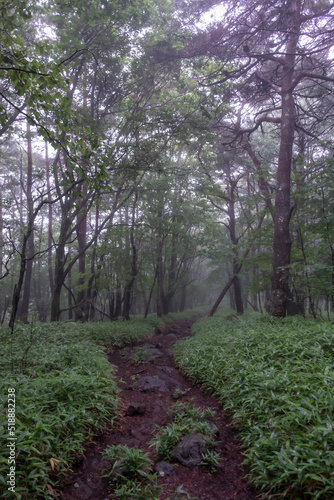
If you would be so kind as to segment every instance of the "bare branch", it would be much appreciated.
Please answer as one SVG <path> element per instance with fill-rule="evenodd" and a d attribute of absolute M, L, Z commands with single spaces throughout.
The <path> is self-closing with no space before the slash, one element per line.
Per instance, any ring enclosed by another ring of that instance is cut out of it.
<path fill-rule="evenodd" d="M 309 78 L 318 80 L 327 81 L 333 83 L 334 83 L 334 78 L 326 76 L 327 75 L 322 75 L 310 72 L 304 72 L 306 71 L 299 73 L 298 75 L 292 83 L 289 90 L 291 92 L 299 83 L 299 82 L 305 78 Z"/>

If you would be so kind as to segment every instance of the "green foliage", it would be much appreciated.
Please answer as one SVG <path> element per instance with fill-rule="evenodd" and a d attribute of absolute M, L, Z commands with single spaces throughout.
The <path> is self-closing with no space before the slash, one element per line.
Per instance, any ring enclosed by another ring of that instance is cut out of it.
<path fill-rule="evenodd" d="M 181 397 L 185 396 L 190 389 L 190 388 L 183 390 L 178 387 L 174 390 L 173 394 L 173 398 L 176 399 L 183 398 Z"/>
<path fill-rule="evenodd" d="M 68 323 L 38 325 L 33 330 L 21 325 L 11 337 L 6 329 L 1 330 L 2 351 L 1 361 L 3 377 L 1 381 L 3 399 L 8 387 L 16 387 L 17 410 L 16 414 L 17 458 L 17 473 L 20 479 L 17 492 L 30 498 L 34 494 L 39 491 L 47 498 L 49 494 L 46 485 L 57 485 L 52 473 L 52 462 L 58 475 L 66 470 L 72 459 L 83 450 L 83 443 L 88 437 L 101 432 L 106 426 L 111 424 L 117 413 L 117 388 L 112 376 L 113 370 L 104 353 L 105 346 L 113 342 L 121 344 L 146 336 L 154 330 L 155 321 L 151 319 L 144 324 L 138 324 L 121 322 L 84 325 Z M 8 469 L 7 457 L 5 455 L 0 462 L 0 488 L 5 499 L 8 494 L 3 490 Z M 5 449 L 7 436 L 5 419 L 1 421 L 2 431 L 0 440 L 1 449 Z M 2 407 L 6 409 L 6 402 L 2 400 Z"/>
<path fill-rule="evenodd" d="M 145 500 L 147 499 L 158 500 L 160 487 L 157 483 L 157 478 L 156 474 L 151 475 L 152 469 L 152 462 L 148 455 L 141 450 L 136 448 L 131 448 L 126 445 L 110 445 L 102 453 L 103 457 L 109 462 L 105 468 L 106 476 L 110 478 L 112 482 L 116 484 L 116 487 L 110 485 L 117 498 L 126 500 L 130 497 L 137 500 Z"/>
<path fill-rule="evenodd" d="M 43 113 L 49 113 L 70 112 L 69 101 L 64 92 L 68 81 L 61 67 L 52 59 L 53 47 L 50 41 L 37 39 L 40 37 L 31 36 L 31 26 L 29 22 L 33 16 L 32 7 L 28 1 L 16 1 L 7 2 L 0 0 L 0 76 L 2 83 L 2 96 L 6 104 L 0 105 L 0 126 L 6 126 L 12 112 L 22 107 L 22 113 L 26 114 L 30 123 L 41 125 L 40 132 L 47 140 L 55 139 L 55 135 L 51 130 L 47 130 L 43 124 L 44 120 Z M 24 110 L 26 105 L 30 106 L 28 110 Z"/>
<path fill-rule="evenodd" d="M 150 445 L 155 447 L 158 458 L 166 460 L 171 460 L 171 453 L 173 449 L 177 444 L 182 436 L 187 434 L 187 427 L 184 425 L 175 424 L 174 422 L 162 427 L 157 426 L 158 431 L 154 437 L 150 442 Z"/>
<path fill-rule="evenodd" d="M 117 413 L 118 389 L 113 378 L 113 368 L 105 357 L 104 348 L 92 342 L 92 338 L 74 324 L 50 324 L 33 327 L 20 326 L 11 337 L 7 329 L 1 329 L 1 340 L 3 347 L 1 355 L 1 403 L 2 411 L 0 445 L 2 450 L 6 450 L 7 430 L 7 422 L 4 418 L 7 406 L 5 398 L 8 388 L 14 387 L 16 391 L 16 472 L 18 480 L 16 492 L 24 498 L 34 498 L 38 493 L 45 498 L 52 497 L 46 485 L 54 487 L 57 483 L 54 471 L 60 478 L 76 455 L 83 451 L 83 445 L 87 438 L 99 433 L 108 425 L 112 423 Z M 6 488 L 5 478 L 8 471 L 7 457 L 4 453 L 0 462 L 0 490 L 3 498 L 9 498 L 10 493 Z"/>
<path fill-rule="evenodd" d="M 202 457 L 201 464 L 208 468 L 211 473 L 217 472 L 216 471 L 216 469 L 221 459 L 219 453 L 214 450 L 207 450 L 203 455 Z"/>
<path fill-rule="evenodd" d="M 114 345 L 121 346 L 144 339 L 153 334 L 156 328 L 163 328 L 166 321 L 174 321 L 179 317 L 189 317 L 195 313 L 189 312 L 161 318 L 151 315 L 145 320 L 141 318 L 128 321 L 85 323 L 42 323 L 35 325 L 19 325 L 11 336 L 8 328 L 2 327 L 0 331 L 0 340 L 2 347 L 0 355 L 1 386 L 0 413 L 0 448 L 5 451 L 8 437 L 6 416 L 7 406 L 7 389 L 12 387 L 16 389 L 16 430 L 17 444 L 16 471 L 20 481 L 15 491 L 24 498 L 33 498 L 39 494 L 46 498 L 53 498 L 46 485 L 54 488 L 75 457 L 83 451 L 85 441 L 111 425 L 117 413 L 118 391 L 113 375 L 113 367 L 108 361 L 105 354 L 105 348 Z M 8 472 L 8 456 L 4 454 L 0 459 L 0 491 L 3 498 L 9 498 L 9 493 L 6 487 L 6 476 Z"/>
<path fill-rule="evenodd" d="M 157 426 L 158 431 L 154 437 L 150 442 L 150 445 L 155 447 L 158 458 L 165 460 L 171 460 L 171 452 L 183 436 L 190 434 L 202 433 L 209 436 L 213 436 L 214 432 L 208 421 L 214 417 L 214 410 L 207 408 L 203 410 L 194 406 L 193 401 L 188 402 L 190 403 L 175 402 L 170 408 L 170 412 L 173 417 L 173 422 L 165 426 Z M 209 464 L 209 457 L 206 463 Z"/>
<path fill-rule="evenodd" d="M 165 500 L 197 500 L 197 497 L 191 497 L 189 493 L 183 488 L 183 485 L 179 485 L 175 491 L 173 495 L 173 497 L 169 497 Z"/>
<path fill-rule="evenodd" d="M 252 315 L 233 322 L 224 320 L 223 316 L 201 319 L 194 327 L 195 336 L 175 347 L 175 357 L 185 374 L 205 385 L 219 396 L 224 405 L 231 413 L 240 430 L 245 447 L 246 463 L 250 466 L 252 479 L 257 486 L 267 491 L 285 494 L 312 498 L 331 499 L 334 493 L 333 473 L 334 455 L 334 443 L 332 423 L 334 418 L 333 392 L 334 378 L 334 328 L 332 324 L 304 320 L 299 317 L 280 319 L 257 315 Z"/>
<path fill-rule="evenodd" d="M 145 363 L 149 357 L 149 353 L 143 349 L 138 349 L 133 355 L 131 359 L 131 363 L 134 365 L 140 365 Z"/>
<path fill-rule="evenodd" d="M 195 407 L 192 399 L 189 403 L 185 403 L 179 402 L 172 404 L 171 411 L 174 415 L 174 421 L 180 422 L 184 421 L 188 419 L 195 421 L 208 420 L 213 420 L 215 415 L 215 410 L 209 407 L 202 409 Z"/>
<path fill-rule="evenodd" d="M 142 450 L 135 448 L 130 448 L 126 445 L 113 445 L 106 447 L 102 454 L 104 458 L 108 460 L 113 466 L 117 463 L 117 460 L 121 460 L 123 466 L 127 468 L 130 475 L 136 474 L 139 469 L 144 470 L 148 470 L 152 464 L 150 458 Z"/>

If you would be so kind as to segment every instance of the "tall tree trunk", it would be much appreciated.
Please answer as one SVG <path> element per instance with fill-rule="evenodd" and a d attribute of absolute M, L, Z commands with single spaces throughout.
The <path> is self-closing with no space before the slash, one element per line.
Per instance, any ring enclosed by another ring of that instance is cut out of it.
<path fill-rule="evenodd" d="M 160 236 L 157 243 L 157 266 L 156 271 L 157 293 L 157 316 L 162 317 L 164 313 L 164 302 L 163 279 L 163 268 L 162 249 L 163 245 L 162 244 L 162 239 Z"/>
<path fill-rule="evenodd" d="M 89 316 L 89 320 L 92 320 L 91 321 L 95 319 L 95 314 L 96 304 L 98 296 L 98 284 L 99 276 L 100 276 L 103 264 L 104 255 L 101 255 L 99 263 L 97 267 L 97 272 L 94 271 L 93 279 L 92 277 L 91 280 L 91 290 L 89 295 L 88 298 L 90 301 Z"/>
<path fill-rule="evenodd" d="M 295 121 L 295 104 L 293 94 L 293 79 L 297 48 L 299 36 L 301 0 L 289 0 L 285 12 L 286 28 L 288 35 L 284 60 L 281 90 L 281 104 L 282 108 L 281 115 L 280 142 L 278 162 L 275 207 L 273 253 L 273 270 L 270 302 L 267 306 L 267 310 L 274 316 L 285 317 L 287 310 L 287 305 L 290 295 L 289 289 L 291 246 L 290 230 L 291 208 L 290 196 L 291 190 L 291 176 Z"/>
<path fill-rule="evenodd" d="M 115 294 L 110 292 L 110 290 L 108 287 L 108 292 L 107 297 L 109 309 L 109 314 L 110 318 L 114 318 L 115 297 Z"/>
<path fill-rule="evenodd" d="M 34 238 L 34 231 L 31 232 L 28 238 L 27 247 L 27 258 L 23 291 L 23 295 L 21 307 L 18 313 L 18 318 L 25 323 L 28 320 L 29 306 L 31 290 L 33 259 L 35 249 Z M 27 213 L 28 220 L 31 220 L 33 213 L 32 180 L 33 163 L 32 154 L 32 150 L 31 129 L 29 124 L 27 121 L 27 167 L 27 185 L 26 190 L 28 214 Z"/>
<path fill-rule="evenodd" d="M 227 168 L 228 186 L 228 206 L 227 210 L 229 219 L 228 227 L 230 235 L 230 239 L 233 246 L 233 274 L 235 277 L 233 281 L 234 298 L 234 302 L 236 310 L 238 314 L 243 314 L 244 310 L 242 297 L 241 290 L 241 286 L 240 279 L 238 275 L 239 271 L 240 271 L 238 261 L 238 251 L 237 247 L 239 239 L 238 238 L 236 232 L 235 205 L 235 191 L 237 187 L 237 181 L 231 179 L 230 171 L 230 167 L 228 164 Z"/>
<path fill-rule="evenodd" d="M 244 307 L 242 298 L 241 287 L 241 283 L 239 277 L 237 273 L 233 282 L 234 296 L 235 305 L 237 313 L 239 314 L 243 314 L 244 312 Z M 235 262 L 233 268 L 235 273 L 237 270 L 237 263 Z"/>
<path fill-rule="evenodd" d="M 9 321 L 9 326 L 13 335 L 16 316 L 17 316 L 18 307 L 26 269 L 26 262 L 27 242 L 30 234 L 29 230 L 27 233 L 23 235 L 23 239 L 20 254 L 20 268 L 18 282 L 14 286 L 13 294 L 12 299 L 12 308 Z"/>
<path fill-rule="evenodd" d="M 42 263 L 41 258 L 37 258 L 35 263 L 33 277 L 33 281 L 34 301 L 35 307 L 38 313 L 38 320 L 44 323 L 47 319 L 47 294 L 45 294 L 44 279 L 42 268 Z M 41 245 L 42 239 L 44 232 L 44 215 L 42 214 L 38 230 L 39 232 L 37 243 L 35 250 L 38 255 L 41 250 Z"/>
<path fill-rule="evenodd" d="M 148 315 L 150 307 L 151 301 L 153 294 L 155 284 L 156 282 L 157 274 L 155 271 L 154 279 L 152 285 L 150 289 L 149 297 L 146 304 L 144 317 L 145 319 Z"/>
<path fill-rule="evenodd" d="M 185 310 L 186 302 L 186 287 L 184 284 L 181 288 L 181 296 L 179 306 L 179 312 L 183 312 Z"/>
<path fill-rule="evenodd" d="M 134 237 L 135 223 L 135 210 L 138 199 L 138 194 L 136 191 L 133 207 L 131 225 L 130 236 L 131 260 L 131 277 L 128 283 L 126 284 L 123 299 L 123 314 L 124 319 L 129 320 L 130 318 L 130 313 L 132 294 L 133 287 L 137 276 L 138 271 L 137 266 L 137 250 Z"/>
<path fill-rule="evenodd" d="M 114 295 L 114 307 L 113 318 L 117 318 L 121 315 L 122 301 L 121 287 L 120 280 L 119 276 L 116 274 L 116 292 L 112 295 Z"/>
<path fill-rule="evenodd" d="M 77 306 L 75 310 L 75 320 L 86 320 L 88 314 L 87 310 L 88 306 L 86 298 L 86 291 L 85 287 L 86 277 L 85 275 L 86 271 L 86 252 L 85 252 L 87 233 L 87 210 L 83 203 L 77 218 L 77 229 L 78 251 L 80 254 L 78 261 L 78 268 L 79 276 L 77 284 L 78 288 L 76 303 Z M 83 109 L 87 110 L 87 67 L 84 63 L 83 86 Z M 80 190 L 85 200 L 87 193 L 87 185 L 85 181 Z"/>
<path fill-rule="evenodd" d="M 94 306 L 97 295 L 96 282 L 96 277 L 95 264 L 97 252 L 97 239 L 96 237 L 93 244 L 92 253 L 91 263 L 90 270 L 90 276 L 87 287 L 87 296 L 86 320 L 93 320 L 95 316 L 95 308 Z M 95 210 L 95 230 L 97 230 L 99 218 L 99 207 L 97 203 Z M 101 270 L 103 260 L 103 256 L 101 256 L 100 263 L 100 268 Z M 95 288 L 93 286 L 95 280 Z"/>
<path fill-rule="evenodd" d="M 68 295 L 68 319 L 71 321 L 73 318 L 73 301 L 72 282 L 72 272 L 70 269 L 67 276 L 67 284 L 66 284 Z"/>
<path fill-rule="evenodd" d="M 53 221 L 52 206 L 51 202 L 52 196 L 51 197 L 50 174 L 50 166 L 48 152 L 48 144 L 49 143 L 45 142 L 45 154 L 46 172 L 47 188 L 49 205 L 48 208 L 48 272 L 50 289 L 52 294 L 54 287 L 53 267 L 52 262 L 52 241 Z"/>
<path fill-rule="evenodd" d="M 334 309 L 334 248 L 331 244 L 331 262 L 332 266 L 331 281 L 331 292 L 330 297 L 331 299 L 332 309 Z"/>
<path fill-rule="evenodd" d="M 3 212 L 1 191 L 0 194 L 0 280 L 3 275 L 3 247 L 4 243 L 3 232 Z M 5 295 L 4 291 L 1 286 L 0 289 L 0 319 L 5 308 L 4 299 L 5 299 Z"/>
<path fill-rule="evenodd" d="M 71 202 L 70 196 L 66 196 L 64 201 L 61 205 L 61 219 L 60 232 L 55 252 L 54 275 L 54 285 L 51 302 L 51 321 L 59 321 L 60 317 L 60 302 L 62 289 L 66 277 L 65 272 L 65 248 L 68 237 L 68 233 L 71 223 L 69 216 L 69 209 Z"/>
<path fill-rule="evenodd" d="M 163 284 L 164 286 L 163 265 L 163 240 L 162 227 L 163 201 L 161 199 L 157 215 L 158 225 L 156 247 L 156 257 L 157 261 L 156 270 L 157 294 L 157 316 L 162 317 L 164 313 L 164 291 Z"/>
<path fill-rule="evenodd" d="M 78 267 L 79 277 L 77 283 L 78 289 L 76 302 L 78 307 L 75 310 L 75 320 L 86 320 L 86 307 L 87 309 L 85 284 L 86 280 L 85 276 L 86 270 L 86 253 L 84 250 L 86 246 L 87 226 L 87 210 L 84 205 L 79 213 L 77 223 L 77 229 L 78 251 L 80 254 L 78 261 Z M 83 198 L 85 198 L 87 194 L 87 186 L 85 182 L 82 188 Z"/>
<path fill-rule="evenodd" d="M 61 293 L 65 278 L 64 272 L 65 260 L 65 243 L 60 242 L 57 247 L 55 255 L 55 262 L 54 283 L 54 287 L 52 296 L 51 307 L 51 321 L 59 321 L 60 317 L 60 305 Z"/>
<path fill-rule="evenodd" d="M 170 257 L 169 262 L 168 283 L 167 290 L 164 297 L 164 313 L 165 315 L 170 312 L 174 312 L 174 302 L 173 300 L 177 289 L 176 282 L 176 278 L 177 272 L 176 274 L 177 260 L 177 252 L 176 247 L 178 234 L 173 231 L 172 232 L 171 249 L 171 253 Z M 175 225 L 176 219 L 173 215 L 172 222 L 172 227 Z"/>

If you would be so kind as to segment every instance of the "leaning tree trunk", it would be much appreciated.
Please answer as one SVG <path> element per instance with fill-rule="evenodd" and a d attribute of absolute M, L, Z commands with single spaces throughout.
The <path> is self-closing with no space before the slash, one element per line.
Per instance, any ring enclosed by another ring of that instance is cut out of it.
<path fill-rule="evenodd" d="M 209 316 L 213 316 L 218 308 L 218 307 L 228 291 L 233 283 L 235 279 L 238 275 L 243 266 L 243 262 L 247 257 L 252 247 L 250 245 L 244 252 L 239 262 L 234 266 L 232 275 L 229 279 L 216 301 L 209 314 Z M 256 230 L 260 229 L 264 220 L 264 216 L 263 214 L 260 218 Z"/>

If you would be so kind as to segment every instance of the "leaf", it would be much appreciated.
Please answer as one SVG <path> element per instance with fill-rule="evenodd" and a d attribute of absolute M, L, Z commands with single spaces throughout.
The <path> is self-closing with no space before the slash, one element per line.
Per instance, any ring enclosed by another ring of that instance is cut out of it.
<path fill-rule="evenodd" d="M 46 484 L 47 487 L 50 492 L 51 490 L 51 492 L 56 498 L 57 494 L 56 490 L 55 490 L 50 486 L 52 485 Z"/>
<path fill-rule="evenodd" d="M 55 466 L 57 466 L 60 462 L 61 461 L 55 458 L 50 458 L 49 460 L 51 465 L 51 469 L 54 470 Z"/>

